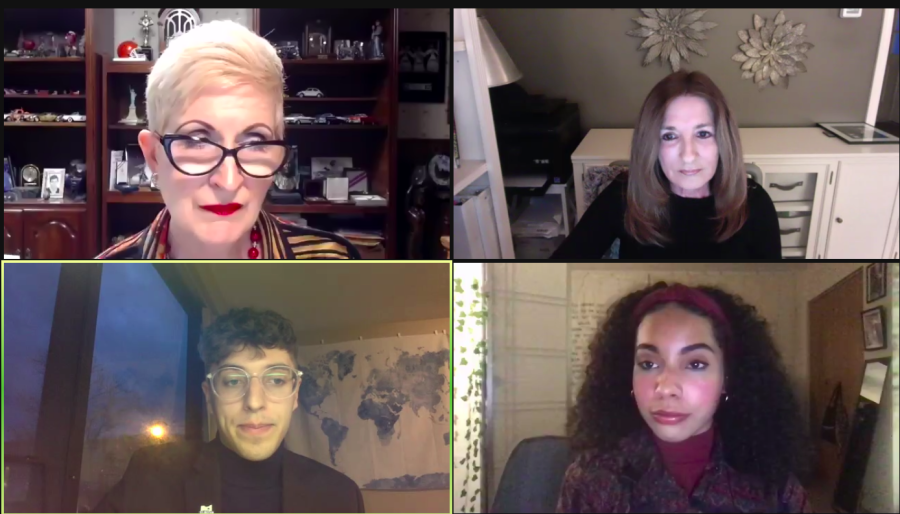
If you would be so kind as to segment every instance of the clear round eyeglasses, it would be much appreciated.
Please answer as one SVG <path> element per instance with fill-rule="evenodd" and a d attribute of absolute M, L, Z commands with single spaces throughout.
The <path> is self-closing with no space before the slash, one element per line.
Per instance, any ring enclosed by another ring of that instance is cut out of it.
<path fill-rule="evenodd" d="M 214 393 L 223 400 L 230 401 L 239 399 L 246 395 L 249 389 L 252 378 L 258 377 L 268 398 L 275 400 L 284 399 L 293 395 L 298 389 L 301 382 L 302 372 L 286 366 L 273 366 L 259 373 L 250 374 L 246 370 L 236 367 L 223 367 L 206 376 L 210 383 Z"/>

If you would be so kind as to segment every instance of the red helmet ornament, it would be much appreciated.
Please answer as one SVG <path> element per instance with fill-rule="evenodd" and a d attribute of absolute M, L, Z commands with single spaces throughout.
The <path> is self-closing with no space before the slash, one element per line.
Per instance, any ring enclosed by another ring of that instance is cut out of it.
<path fill-rule="evenodd" d="M 135 51 L 138 47 L 137 43 L 133 41 L 125 41 L 119 45 L 117 51 L 118 57 L 123 58 L 129 58 L 135 56 Z"/>

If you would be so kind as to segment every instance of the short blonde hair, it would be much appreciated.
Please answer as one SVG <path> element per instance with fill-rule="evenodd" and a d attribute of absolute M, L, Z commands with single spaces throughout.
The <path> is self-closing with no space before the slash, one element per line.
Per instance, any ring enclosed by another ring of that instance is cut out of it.
<path fill-rule="evenodd" d="M 205 88 L 211 85 L 233 86 L 251 84 L 276 98 L 276 135 L 282 138 L 284 127 L 283 116 L 284 73 L 282 63 L 273 46 L 266 40 L 245 27 L 232 21 L 212 21 L 202 24 L 172 40 L 153 67 L 148 79 L 146 92 L 148 125 L 150 130 L 161 134 L 177 114 Z"/>

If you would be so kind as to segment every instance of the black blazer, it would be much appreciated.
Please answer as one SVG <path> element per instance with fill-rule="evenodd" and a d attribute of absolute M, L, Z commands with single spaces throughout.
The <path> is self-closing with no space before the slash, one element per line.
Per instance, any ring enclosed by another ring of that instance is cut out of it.
<path fill-rule="evenodd" d="M 142 448 L 134 453 L 122 478 L 98 504 L 93 512 L 201 512 L 201 507 L 212 505 L 212 512 L 224 512 L 221 497 L 221 482 L 217 451 L 213 443 L 191 442 L 180 442 Z M 365 512 L 361 493 L 355 482 L 345 475 L 327 466 L 286 450 L 283 461 L 283 512 Z"/>

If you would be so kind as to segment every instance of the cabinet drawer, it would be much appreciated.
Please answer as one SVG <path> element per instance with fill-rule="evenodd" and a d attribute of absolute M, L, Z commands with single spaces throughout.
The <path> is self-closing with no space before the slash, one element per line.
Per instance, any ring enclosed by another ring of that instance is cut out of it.
<path fill-rule="evenodd" d="M 817 173 L 767 173 L 764 168 L 764 187 L 767 192 L 774 202 L 785 201 L 813 201 L 815 194 Z"/>
<path fill-rule="evenodd" d="M 783 248 L 792 247 L 805 247 L 807 244 L 809 232 L 811 216 L 811 212 L 807 211 L 782 211 L 777 213 L 779 222 L 779 226 L 781 237 L 781 243 Z"/>

